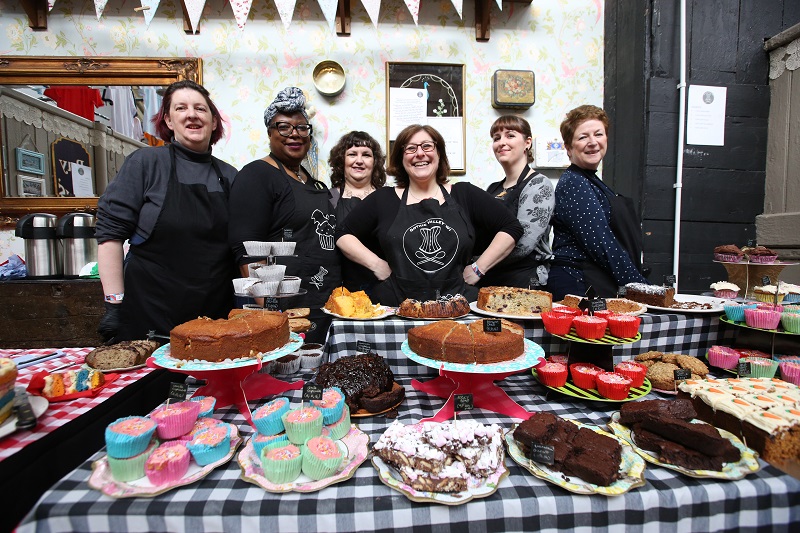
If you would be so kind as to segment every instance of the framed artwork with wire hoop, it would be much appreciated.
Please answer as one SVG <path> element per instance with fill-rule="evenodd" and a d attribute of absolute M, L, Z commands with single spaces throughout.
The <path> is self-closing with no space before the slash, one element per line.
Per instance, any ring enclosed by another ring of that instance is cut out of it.
<path fill-rule="evenodd" d="M 387 152 L 390 153 L 395 139 L 400 131 L 411 124 L 426 124 L 432 126 L 442 135 L 446 142 L 446 152 L 451 168 L 451 174 L 465 174 L 466 146 L 466 135 L 464 106 L 465 100 L 465 64 L 420 63 L 406 62 L 386 62 L 386 80 L 387 115 L 386 120 L 387 142 Z"/>

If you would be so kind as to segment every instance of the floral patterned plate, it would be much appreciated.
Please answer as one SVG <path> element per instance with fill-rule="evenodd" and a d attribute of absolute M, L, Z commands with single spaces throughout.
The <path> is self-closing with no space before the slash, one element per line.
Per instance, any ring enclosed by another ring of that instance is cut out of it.
<path fill-rule="evenodd" d="M 368 453 L 369 436 L 353 424 L 350 431 L 338 442 L 346 448 L 347 458 L 335 475 L 321 480 L 316 481 L 303 474 L 291 483 L 279 484 L 272 483 L 264 477 L 260 459 L 256 456 L 251 437 L 238 456 L 238 461 L 242 470 L 241 478 L 257 485 L 269 492 L 277 493 L 296 492 L 306 493 L 318 491 L 330 485 L 350 479 L 358 467 L 366 460 Z"/>
<path fill-rule="evenodd" d="M 239 434 L 237 426 L 228 423 L 231 429 L 230 451 L 225 457 L 204 467 L 199 466 L 192 460 L 186 474 L 178 481 L 165 485 L 155 486 L 146 477 L 130 482 L 118 482 L 112 476 L 106 455 L 92 463 L 93 471 L 88 482 L 90 487 L 99 491 L 108 496 L 116 498 L 137 497 L 153 497 L 164 493 L 175 488 L 193 483 L 205 477 L 216 468 L 230 461 L 242 440 Z"/>
<path fill-rule="evenodd" d="M 634 452 L 630 444 L 622 439 L 595 426 L 583 424 L 574 420 L 569 421 L 580 427 L 584 427 L 619 441 L 622 446 L 622 453 L 619 478 L 609 486 L 602 486 L 589 483 L 575 476 L 566 476 L 561 472 L 553 470 L 547 465 L 535 462 L 525 456 L 522 450 L 512 436 L 516 425 L 504 435 L 511 458 L 534 475 L 539 478 L 559 486 L 568 491 L 579 494 L 598 494 L 606 496 L 617 496 L 629 491 L 634 488 L 645 485 L 644 473 L 646 465 L 643 459 Z"/>

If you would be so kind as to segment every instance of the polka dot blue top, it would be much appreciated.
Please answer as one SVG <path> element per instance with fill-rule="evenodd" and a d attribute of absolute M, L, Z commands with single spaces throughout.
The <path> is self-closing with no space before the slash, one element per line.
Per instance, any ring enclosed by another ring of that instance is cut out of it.
<path fill-rule="evenodd" d="M 646 279 L 641 275 L 625 249 L 621 247 L 610 227 L 611 207 L 606 194 L 584 176 L 579 168 L 573 165 L 562 174 L 555 190 L 555 210 L 553 218 L 554 237 L 553 242 L 553 251 L 556 260 L 578 265 L 585 260 L 590 260 L 612 275 L 619 286 L 633 282 L 648 283 Z M 577 279 L 583 279 L 582 269 L 566 266 L 566 270 Z M 611 189 L 601 184 L 612 194 Z"/>

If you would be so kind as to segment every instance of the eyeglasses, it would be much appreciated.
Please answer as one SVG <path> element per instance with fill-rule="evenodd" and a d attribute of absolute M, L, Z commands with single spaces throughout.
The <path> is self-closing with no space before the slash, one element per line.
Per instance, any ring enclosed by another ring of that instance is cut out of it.
<path fill-rule="evenodd" d="M 403 149 L 404 153 L 409 155 L 414 154 L 421 148 L 423 152 L 429 152 L 433 151 L 436 147 L 436 142 L 432 141 L 427 141 L 417 144 L 406 144 Z"/>
<path fill-rule="evenodd" d="M 287 122 L 278 122 L 271 125 L 270 127 L 276 129 L 281 136 L 286 137 L 290 137 L 295 130 L 300 137 L 308 137 L 313 131 L 312 125 L 308 124 L 303 124 L 293 125 Z"/>

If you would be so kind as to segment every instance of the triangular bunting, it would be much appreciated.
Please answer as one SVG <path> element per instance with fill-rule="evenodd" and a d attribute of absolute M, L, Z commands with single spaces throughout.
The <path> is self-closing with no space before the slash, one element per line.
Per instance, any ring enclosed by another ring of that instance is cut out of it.
<path fill-rule="evenodd" d="M 53 7 L 54 7 L 55 3 L 56 0 L 48 0 L 48 11 L 52 11 Z"/>
<path fill-rule="evenodd" d="M 333 30 L 335 25 L 338 0 L 318 0 L 318 2 L 325 18 L 328 22 L 331 30 Z"/>
<path fill-rule="evenodd" d="M 94 0 L 95 7 L 97 20 L 99 21 L 100 20 L 107 3 L 108 0 Z"/>
<path fill-rule="evenodd" d="M 294 10 L 296 2 L 296 0 L 275 0 L 276 5 L 280 16 L 284 26 L 287 31 L 291 23 Z"/>
<path fill-rule="evenodd" d="M 404 1 L 408 8 L 412 16 L 415 25 L 417 25 L 420 5 L 420 0 L 404 0 Z"/>
<path fill-rule="evenodd" d="M 361 0 L 362 3 L 367 12 L 369 17 L 373 24 L 376 29 L 378 25 L 381 0 Z"/>
<path fill-rule="evenodd" d="M 183 0 L 190 20 L 190 24 L 193 32 L 196 32 L 198 28 L 199 20 L 202 14 L 206 1 L 207 0 Z"/>
<path fill-rule="evenodd" d="M 501 11 L 502 11 L 502 0 L 496 0 L 498 6 Z"/>
<path fill-rule="evenodd" d="M 239 28 L 244 30 L 252 3 L 253 0 L 229 0 L 232 9 Z"/>
<path fill-rule="evenodd" d="M 462 13 L 463 9 L 463 0 L 451 0 L 452 3 L 458 14 L 460 19 L 463 19 Z M 502 0 L 497 0 L 500 1 Z"/>
<path fill-rule="evenodd" d="M 161 0 L 141 0 L 142 11 L 145 19 L 146 27 L 150 27 L 149 26 L 159 6 Z"/>

